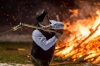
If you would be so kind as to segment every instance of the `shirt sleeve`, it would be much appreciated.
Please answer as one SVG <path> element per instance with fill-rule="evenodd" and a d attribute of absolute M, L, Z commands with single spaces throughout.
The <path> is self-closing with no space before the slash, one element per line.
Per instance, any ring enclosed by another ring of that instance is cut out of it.
<path fill-rule="evenodd" d="M 32 38 L 38 46 L 39 46 L 44 50 L 46 51 L 47 50 L 51 48 L 56 42 L 57 38 L 54 36 L 48 40 L 46 38 L 39 30 L 34 30 L 32 34 Z"/>
<path fill-rule="evenodd" d="M 50 20 L 52 28 L 53 29 L 63 29 L 64 26 L 62 22 L 57 21 L 53 20 Z"/>

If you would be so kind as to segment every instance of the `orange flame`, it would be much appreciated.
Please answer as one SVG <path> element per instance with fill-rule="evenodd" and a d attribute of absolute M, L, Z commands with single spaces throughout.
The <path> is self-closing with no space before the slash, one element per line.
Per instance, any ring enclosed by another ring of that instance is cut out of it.
<path fill-rule="evenodd" d="M 83 60 L 85 60 L 92 63 L 96 63 L 100 62 L 100 56 L 99 58 L 100 54 L 100 36 L 99 38 L 100 34 L 100 11 L 98 11 L 100 10 L 96 11 L 97 16 L 93 16 L 89 17 L 86 19 L 80 19 L 75 22 L 72 23 L 72 24 L 69 22 L 65 23 L 67 22 L 64 22 L 64 29 L 69 31 L 71 33 L 69 34 L 65 34 L 69 32 L 65 31 L 64 32 L 64 33 L 61 38 L 62 39 L 64 39 L 62 43 L 60 41 L 60 45 L 58 41 L 59 46 L 57 47 L 59 47 L 57 51 L 55 51 L 55 55 L 58 56 L 62 57 L 64 59 L 68 59 L 69 57 L 73 59 L 73 61 L 75 61 L 79 58 L 83 57 Z M 78 16 L 76 15 L 75 14 L 77 14 L 78 10 L 77 11 L 76 9 L 74 14 L 75 16 Z M 73 17 L 72 15 L 71 17 Z"/>

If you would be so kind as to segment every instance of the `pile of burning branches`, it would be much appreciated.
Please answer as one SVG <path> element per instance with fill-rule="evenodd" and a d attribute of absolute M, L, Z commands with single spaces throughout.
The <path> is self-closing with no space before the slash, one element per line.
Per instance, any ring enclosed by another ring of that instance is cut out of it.
<path fill-rule="evenodd" d="M 65 36 L 67 35 L 68 34 L 65 34 L 69 32 L 64 32 L 63 36 L 61 38 L 57 43 L 56 51 L 55 52 L 55 56 L 56 56 L 54 60 L 60 60 L 61 64 L 74 63 L 79 63 L 83 62 L 81 63 L 86 62 L 91 64 L 89 65 L 93 65 L 93 66 L 98 64 L 99 66 L 100 60 L 100 11 L 98 11 L 95 13 L 99 15 L 95 17 L 94 17 L 81 20 L 77 20 L 75 23 L 71 24 L 69 23 L 69 27 L 66 28 L 66 24 L 67 26 L 68 22 L 67 23 L 67 24 L 65 23 L 65 29 L 67 29 L 68 30 L 69 28 L 70 34 L 67 39 Z M 61 62 L 62 61 L 64 62 Z"/>

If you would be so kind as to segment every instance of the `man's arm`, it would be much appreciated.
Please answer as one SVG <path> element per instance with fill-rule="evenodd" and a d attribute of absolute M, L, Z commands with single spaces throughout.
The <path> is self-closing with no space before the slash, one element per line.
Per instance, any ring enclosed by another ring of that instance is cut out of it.
<path fill-rule="evenodd" d="M 55 30 L 57 33 L 54 35 L 58 38 L 63 34 L 63 30 L 64 24 L 61 22 L 60 22 L 54 20 L 50 20 L 51 24 L 51 28 Z"/>
<path fill-rule="evenodd" d="M 63 29 L 64 25 L 63 23 L 58 21 L 52 20 L 50 20 L 51 24 L 50 24 L 52 29 Z"/>
<path fill-rule="evenodd" d="M 44 26 L 42 26 L 42 28 L 47 30 L 48 29 L 55 29 L 60 30 L 58 29 L 63 29 L 64 26 L 62 22 L 57 21 L 53 20 L 49 20 L 51 24 Z"/>
<path fill-rule="evenodd" d="M 63 34 L 63 30 L 64 24 L 61 22 L 60 22 L 53 20 L 49 20 L 51 24 L 47 25 L 48 26 L 43 26 L 42 28 L 47 30 L 48 29 L 54 29 L 57 33 L 54 35 L 58 38 Z"/>
<path fill-rule="evenodd" d="M 57 38 L 54 36 L 48 40 L 47 40 L 45 36 L 43 35 L 42 34 L 40 31 L 36 30 L 34 30 L 32 34 L 32 38 L 38 46 L 39 46 L 44 50 L 46 51 L 47 50 L 53 46 L 56 42 Z"/>

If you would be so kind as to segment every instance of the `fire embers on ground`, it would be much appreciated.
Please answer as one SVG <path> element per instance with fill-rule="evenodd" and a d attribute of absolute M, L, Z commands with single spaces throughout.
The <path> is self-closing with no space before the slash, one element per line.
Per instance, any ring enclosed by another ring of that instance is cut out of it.
<path fill-rule="evenodd" d="M 86 61 L 91 63 L 94 64 L 100 63 L 100 11 L 98 10 L 97 9 L 96 14 L 97 15 L 93 16 L 83 19 L 79 19 L 72 23 L 68 22 L 69 21 L 65 22 L 64 23 L 65 27 L 63 28 L 65 29 L 63 34 L 58 42 L 57 41 L 58 46 L 56 48 L 55 55 L 59 57 L 62 57 L 62 59 L 65 59 L 69 61 Z M 75 11 L 77 11 L 76 9 Z"/>

